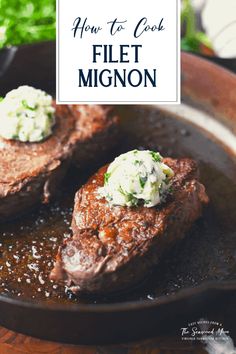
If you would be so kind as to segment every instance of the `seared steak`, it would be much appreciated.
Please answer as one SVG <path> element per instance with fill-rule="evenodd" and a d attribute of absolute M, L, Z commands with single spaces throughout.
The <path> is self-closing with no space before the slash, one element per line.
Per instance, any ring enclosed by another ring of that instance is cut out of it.
<path fill-rule="evenodd" d="M 162 161 L 174 170 L 175 175 L 173 179 L 173 191 L 163 204 L 150 208 L 141 206 L 133 207 L 110 206 L 104 198 L 98 198 L 97 189 L 103 185 L 106 166 L 101 169 L 76 193 L 72 224 L 73 236 L 60 247 L 54 269 L 51 274 L 51 278 L 68 286 L 75 293 L 81 292 L 90 293 L 105 293 L 122 290 L 138 282 L 145 277 L 152 266 L 157 264 L 164 253 L 178 240 L 183 238 L 185 233 L 202 213 L 202 204 L 209 202 L 204 187 L 198 180 L 198 171 L 196 163 L 189 159 L 173 159 L 167 158 Z"/>
<path fill-rule="evenodd" d="M 53 135 L 41 142 L 37 143 L 24 143 L 14 140 L 6 140 L 0 137 L 0 221 L 13 216 L 14 217 L 25 211 L 38 202 L 47 202 L 57 189 L 69 165 L 73 161 L 81 167 L 100 159 L 105 151 L 113 146 L 116 141 L 115 136 L 117 132 L 117 119 L 108 107 L 94 106 L 68 106 L 62 105 L 56 107 L 56 124 L 53 131 Z"/>

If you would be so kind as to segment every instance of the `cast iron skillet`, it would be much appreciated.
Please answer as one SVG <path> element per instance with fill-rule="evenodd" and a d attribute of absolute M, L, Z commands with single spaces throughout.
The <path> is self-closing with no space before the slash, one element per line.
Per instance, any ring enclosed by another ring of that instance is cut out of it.
<path fill-rule="evenodd" d="M 55 91 L 56 67 L 56 54 L 55 41 L 49 41 L 45 42 L 42 42 L 29 45 L 22 45 L 18 47 L 10 47 L 0 50 L 0 96 L 4 95 L 9 91 L 17 87 L 17 85 L 22 85 L 26 84 L 43 89 L 50 93 Z"/>
<path fill-rule="evenodd" d="M 116 107 L 122 117 L 123 140 L 120 148 L 107 156 L 107 162 L 119 153 L 135 147 L 157 149 L 164 155 L 173 157 L 188 156 L 195 158 L 199 163 L 202 181 L 206 186 L 211 202 L 204 212 L 202 217 L 193 227 L 182 243 L 177 245 L 145 281 L 134 289 L 108 297 L 78 298 L 52 283 L 47 279 L 59 241 L 68 236 L 74 192 L 97 167 L 92 165 L 90 171 L 79 172 L 71 169 L 59 198 L 49 206 L 40 208 L 14 222 L 2 224 L 0 238 L 0 324 L 10 329 L 40 338 L 71 343 L 99 344 L 123 342 L 155 336 L 175 328 L 179 329 L 194 319 L 206 316 L 220 304 L 226 303 L 236 290 L 236 253 L 236 215 L 235 211 L 236 189 L 235 137 L 236 125 L 235 115 L 236 109 L 236 76 L 225 70 L 211 63 L 188 54 L 182 54 L 182 89 L 183 105 L 174 107 L 148 107 L 128 106 Z M 16 81 L 16 86 L 21 83 Z"/>

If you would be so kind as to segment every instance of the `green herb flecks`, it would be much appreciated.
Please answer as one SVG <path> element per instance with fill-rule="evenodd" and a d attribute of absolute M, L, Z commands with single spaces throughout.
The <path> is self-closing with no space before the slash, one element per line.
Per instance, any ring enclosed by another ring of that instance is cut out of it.
<path fill-rule="evenodd" d="M 104 184 L 107 184 L 109 179 L 111 175 L 112 174 L 107 172 L 105 173 L 104 174 Z"/>
<path fill-rule="evenodd" d="M 152 159 L 156 162 L 161 162 L 162 161 L 162 157 L 161 156 L 158 152 L 150 151 L 150 153 L 152 157 Z"/>
<path fill-rule="evenodd" d="M 141 161 L 139 160 L 135 160 L 134 163 L 134 165 L 140 165 L 141 163 Z"/>
<path fill-rule="evenodd" d="M 121 186 L 119 188 L 119 192 L 124 196 L 126 200 L 130 207 L 131 206 L 137 206 L 138 202 L 138 200 L 134 195 L 133 193 L 127 193 L 123 190 Z"/>
<path fill-rule="evenodd" d="M 121 186 L 120 185 L 118 189 L 120 193 L 124 196 L 126 196 L 126 194 L 123 190 Z"/>
<path fill-rule="evenodd" d="M 184 29 L 184 35 L 181 40 L 181 49 L 187 51 L 198 53 L 202 52 L 201 48 L 202 44 L 204 46 L 210 51 L 212 50 L 212 46 L 208 38 L 205 33 L 197 30 L 196 21 L 196 17 L 194 9 L 192 5 L 191 0 L 182 0 L 182 4 L 181 23 Z"/>
<path fill-rule="evenodd" d="M 131 206 L 137 206 L 138 202 L 138 199 L 131 193 L 129 193 L 125 196 L 127 197 L 127 201 L 130 205 Z"/>
<path fill-rule="evenodd" d="M 140 176 L 139 178 L 139 182 L 142 189 L 143 189 L 147 181 L 147 176 L 143 177 Z"/>

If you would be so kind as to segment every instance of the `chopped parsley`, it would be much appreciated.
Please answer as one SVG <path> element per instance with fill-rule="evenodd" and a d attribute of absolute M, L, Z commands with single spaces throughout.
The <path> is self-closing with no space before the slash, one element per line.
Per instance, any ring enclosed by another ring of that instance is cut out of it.
<path fill-rule="evenodd" d="M 135 197 L 133 193 L 127 193 L 123 190 L 121 186 L 119 188 L 119 192 L 125 197 L 127 202 L 129 206 L 136 206 L 138 203 L 138 199 Z"/>
<path fill-rule="evenodd" d="M 140 165 L 141 163 L 141 161 L 139 160 L 135 160 L 134 163 L 136 165 Z"/>
<path fill-rule="evenodd" d="M 106 172 L 104 175 L 104 182 L 105 184 L 109 182 L 108 181 L 111 175 L 111 173 Z"/>
<path fill-rule="evenodd" d="M 132 193 L 128 193 L 127 196 L 127 202 L 130 203 L 130 206 L 137 206 L 138 202 L 138 200 Z"/>
<path fill-rule="evenodd" d="M 35 111 L 36 107 L 30 107 L 25 99 L 21 101 L 23 102 L 22 103 L 23 107 L 29 110 Z"/>
<path fill-rule="evenodd" d="M 143 177 L 140 176 L 139 178 L 139 182 L 142 189 L 143 189 L 147 181 L 147 176 Z"/>
<path fill-rule="evenodd" d="M 147 150 L 133 150 L 119 156 L 112 162 L 104 176 L 104 186 L 98 190 L 100 195 L 105 197 L 112 205 L 118 205 L 132 207 L 143 205 L 147 207 L 152 207 L 162 202 L 166 194 L 171 183 L 170 179 L 172 178 L 173 172 L 168 166 L 163 163 L 162 157 L 158 152 Z"/>
<path fill-rule="evenodd" d="M 156 162 L 161 162 L 162 161 L 162 157 L 161 156 L 158 152 L 150 151 L 150 153 L 152 157 L 152 159 Z"/>

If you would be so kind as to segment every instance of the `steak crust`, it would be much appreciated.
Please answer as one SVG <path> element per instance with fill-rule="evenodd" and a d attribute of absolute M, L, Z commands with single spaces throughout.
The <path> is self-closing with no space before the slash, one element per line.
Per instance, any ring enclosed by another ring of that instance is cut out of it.
<path fill-rule="evenodd" d="M 0 222 L 26 211 L 34 205 L 40 202 L 48 202 L 58 189 L 63 178 L 70 164 L 74 163 L 82 168 L 88 164 L 93 163 L 93 159 L 99 160 L 108 149 L 115 145 L 117 132 L 118 118 L 114 115 L 109 107 L 95 106 L 76 106 L 56 105 L 54 103 L 56 110 L 56 123 L 53 129 L 53 133 L 50 137 L 43 141 L 38 143 L 24 143 L 19 141 L 0 138 Z"/>
<path fill-rule="evenodd" d="M 198 170 L 196 162 L 190 159 L 176 159 L 166 158 L 163 162 L 171 167 L 175 174 L 173 178 L 173 191 L 163 204 L 150 208 L 141 206 L 133 207 L 110 206 L 104 198 L 98 198 L 97 189 L 104 184 L 104 174 L 107 170 L 107 166 L 100 169 L 76 194 L 73 214 L 72 227 L 73 236 L 65 241 L 59 249 L 55 266 L 51 273 L 51 279 L 66 285 L 75 293 L 106 293 L 122 290 L 141 281 L 147 274 L 151 268 L 158 263 L 163 255 L 175 244 L 177 240 L 182 239 L 195 220 L 200 217 L 202 210 L 202 205 L 209 202 L 204 187 L 198 180 Z"/>

